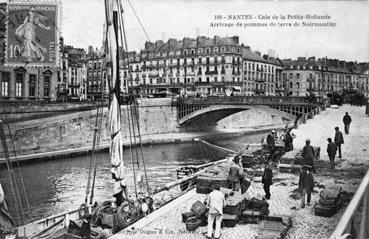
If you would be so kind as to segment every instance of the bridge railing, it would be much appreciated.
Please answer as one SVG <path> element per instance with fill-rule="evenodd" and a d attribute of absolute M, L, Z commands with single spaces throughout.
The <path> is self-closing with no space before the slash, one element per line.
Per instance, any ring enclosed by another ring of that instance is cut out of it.
<path fill-rule="evenodd" d="M 341 239 L 346 238 L 365 239 L 369 238 L 369 175 L 369 170 L 368 170 L 359 187 L 340 220 L 333 233 L 331 234 L 330 239 Z"/>
<path fill-rule="evenodd" d="M 243 104 L 247 103 L 252 104 L 307 104 L 311 103 L 312 104 L 323 104 L 325 100 L 321 97 L 316 97 L 313 101 L 309 101 L 308 97 L 298 97 L 270 96 L 208 96 L 206 97 L 198 97 L 200 98 L 192 97 L 182 97 L 178 99 L 178 103 L 193 104 L 222 104 L 226 103 L 233 104 L 241 103 Z"/>

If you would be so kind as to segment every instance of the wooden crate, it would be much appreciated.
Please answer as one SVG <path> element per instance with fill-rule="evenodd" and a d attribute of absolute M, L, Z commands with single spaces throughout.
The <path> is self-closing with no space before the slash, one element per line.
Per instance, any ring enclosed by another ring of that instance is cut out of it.
<path fill-rule="evenodd" d="M 292 168 L 290 164 L 279 164 L 278 166 L 279 172 L 284 173 L 290 173 L 292 172 Z"/>
<path fill-rule="evenodd" d="M 223 218 L 222 222 L 225 227 L 235 227 L 238 222 L 238 217 L 237 215 L 223 214 Z"/>

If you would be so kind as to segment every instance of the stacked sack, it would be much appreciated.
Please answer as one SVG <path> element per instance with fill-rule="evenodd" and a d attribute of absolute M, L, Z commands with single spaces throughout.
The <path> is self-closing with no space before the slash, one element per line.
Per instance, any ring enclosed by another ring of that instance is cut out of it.
<path fill-rule="evenodd" d="M 334 215 L 342 206 L 342 190 L 340 186 L 334 185 L 330 185 L 332 186 L 328 186 L 323 190 L 321 191 L 319 196 L 320 196 L 318 203 L 314 206 L 315 212 L 315 214 L 319 216 L 330 217 Z"/>

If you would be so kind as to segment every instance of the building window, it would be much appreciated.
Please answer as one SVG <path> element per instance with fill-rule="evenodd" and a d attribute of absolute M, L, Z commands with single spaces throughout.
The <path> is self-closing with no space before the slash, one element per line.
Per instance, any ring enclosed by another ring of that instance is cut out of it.
<path fill-rule="evenodd" d="M 22 97 L 23 91 L 23 84 L 24 74 L 22 73 L 17 73 L 16 76 L 16 87 L 15 96 L 18 97 Z"/>
<path fill-rule="evenodd" d="M 195 55 L 195 50 L 193 48 L 191 51 L 191 55 Z"/>
<path fill-rule="evenodd" d="M 48 75 L 44 75 L 44 97 L 49 97 L 50 89 L 50 76 Z"/>
<path fill-rule="evenodd" d="M 9 87 L 10 77 L 10 73 L 6 72 L 2 72 L 2 76 L 1 91 L 1 96 L 6 97 L 10 96 L 9 95 Z"/>
<path fill-rule="evenodd" d="M 202 52 L 202 48 L 199 48 L 198 50 L 198 54 L 201 54 Z"/>
<path fill-rule="evenodd" d="M 213 51 L 214 53 L 218 53 L 218 47 L 214 47 Z"/>
<path fill-rule="evenodd" d="M 223 46 L 222 48 L 221 46 L 221 52 L 225 52 L 226 50 L 227 49 Z"/>
<path fill-rule="evenodd" d="M 188 54 L 187 50 L 184 50 L 183 53 L 185 55 L 187 55 Z"/>
<path fill-rule="evenodd" d="M 30 76 L 29 74 L 29 96 L 31 97 L 35 97 L 36 81 L 36 75 L 31 74 Z"/>
<path fill-rule="evenodd" d="M 211 53 L 210 52 L 210 48 L 207 48 L 206 51 L 207 54 Z"/>

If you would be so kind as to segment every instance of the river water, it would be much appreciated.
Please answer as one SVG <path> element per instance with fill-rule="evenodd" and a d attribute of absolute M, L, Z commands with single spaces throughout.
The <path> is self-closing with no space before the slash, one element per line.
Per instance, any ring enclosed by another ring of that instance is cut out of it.
<path fill-rule="evenodd" d="M 27 217 L 26 221 L 31 221 L 77 208 L 84 201 L 88 175 L 88 170 L 91 156 L 85 156 L 52 160 L 46 161 L 39 161 L 22 165 L 20 169 L 24 180 L 25 189 L 27 193 L 31 210 L 31 214 Z M 177 179 L 176 170 L 179 166 L 194 164 L 201 164 L 221 159 L 225 157 L 225 153 L 212 149 L 201 143 L 170 144 L 147 146 L 143 147 L 143 152 L 146 164 L 150 187 L 160 187 L 167 183 Z M 112 193 L 113 187 L 110 170 L 109 153 L 98 153 L 97 158 L 98 162 L 96 183 L 95 188 L 95 199 L 99 201 L 108 199 Z M 256 134 L 246 135 L 225 140 L 209 140 L 207 141 L 237 151 L 241 149 L 248 143 L 255 143 L 260 141 L 264 134 L 258 133 Z M 6 194 L 6 199 L 12 215 L 15 215 L 13 199 L 7 170 L 4 167 L 0 169 L 0 180 Z M 128 148 L 124 153 L 124 158 L 128 165 L 128 172 L 130 176 L 128 182 L 129 185 L 133 185 L 133 176 L 132 165 Z M 136 170 L 143 172 L 142 162 L 141 161 L 139 170 L 135 164 Z M 19 179 L 19 173 L 15 171 L 16 174 Z M 23 202 L 25 205 L 25 199 L 23 195 Z"/>

